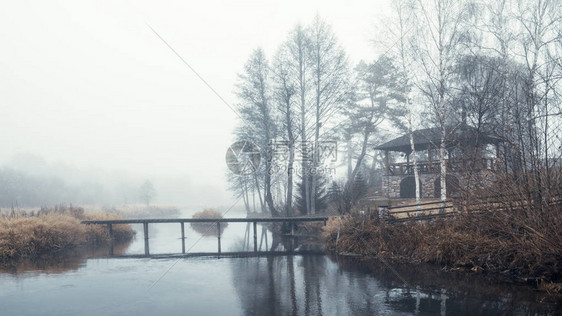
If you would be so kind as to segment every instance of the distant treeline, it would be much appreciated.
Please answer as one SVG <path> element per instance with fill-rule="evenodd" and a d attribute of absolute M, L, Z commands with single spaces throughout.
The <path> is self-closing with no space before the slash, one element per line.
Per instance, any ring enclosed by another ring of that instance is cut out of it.
<path fill-rule="evenodd" d="M 116 192 L 95 181 L 85 181 L 79 184 L 71 184 L 55 176 L 41 176 L 31 175 L 21 171 L 9 168 L 2 168 L 0 171 L 0 207 L 6 208 L 15 207 L 30 207 L 48 205 L 54 205 L 62 203 L 83 204 L 118 203 L 122 203 L 126 200 L 123 190 Z M 137 195 L 133 197 L 137 200 Z"/>

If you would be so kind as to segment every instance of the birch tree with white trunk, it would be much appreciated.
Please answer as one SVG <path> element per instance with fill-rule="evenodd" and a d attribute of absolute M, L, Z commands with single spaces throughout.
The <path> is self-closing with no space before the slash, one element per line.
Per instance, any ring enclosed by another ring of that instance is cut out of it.
<path fill-rule="evenodd" d="M 463 38 L 463 21 L 467 13 L 465 6 L 467 2 L 463 0 L 454 1 L 442 0 L 418 0 L 416 9 L 418 26 L 415 32 L 416 41 L 414 50 L 416 59 L 423 75 L 418 82 L 418 86 L 427 99 L 431 107 L 434 116 L 437 120 L 440 130 L 439 158 L 440 164 L 440 200 L 444 202 L 447 198 L 446 176 L 447 172 L 446 142 L 448 135 L 447 122 L 449 111 L 448 97 L 451 91 L 449 84 L 454 73 L 453 66 L 457 57 L 461 54 L 459 48 Z"/>

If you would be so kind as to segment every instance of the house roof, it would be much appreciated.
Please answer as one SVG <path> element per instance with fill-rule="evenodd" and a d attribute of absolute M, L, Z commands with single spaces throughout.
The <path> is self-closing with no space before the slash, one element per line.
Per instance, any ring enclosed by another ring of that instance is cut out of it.
<path fill-rule="evenodd" d="M 445 144 L 447 148 L 454 147 L 458 145 L 473 145 L 477 143 L 482 144 L 496 144 L 502 142 L 502 139 L 483 132 L 473 127 L 466 125 L 454 127 L 446 127 L 447 136 Z M 433 128 L 429 128 L 417 130 L 413 132 L 414 142 L 416 150 L 427 150 L 430 146 L 435 147 L 439 147 L 441 140 L 441 131 L 440 127 L 435 127 Z M 394 151 L 403 152 L 408 154 L 411 153 L 411 147 L 409 134 L 406 134 L 375 147 L 376 150 Z"/>

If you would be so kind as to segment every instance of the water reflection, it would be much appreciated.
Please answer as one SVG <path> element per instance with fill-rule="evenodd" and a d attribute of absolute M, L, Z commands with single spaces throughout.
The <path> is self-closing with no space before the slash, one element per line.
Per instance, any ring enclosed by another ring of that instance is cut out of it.
<path fill-rule="evenodd" d="M 337 314 L 370 315 L 376 314 L 413 315 L 552 315 L 561 302 L 541 302 L 541 294 L 536 293 L 525 287 L 512 286 L 490 280 L 479 275 L 447 273 L 440 272 L 431 267 L 399 266 L 390 268 L 381 263 L 364 263 L 341 258 L 339 264 L 325 256 L 306 255 L 298 256 L 237 259 L 231 262 L 233 282 L 245 315 L 333 315 Z"/>
<path fill-rule="evenodd" d="M 361 261 L 345 258 L 336 258 L 339 265 L 344 271 L 359 271 L 373 275 L 383 287 L 401 293 L 388 302 L 398 307 L 410 310 L 419 304 L 419 311 L 430 311 L 434 313 L 444 310 L 449 314 L 494 314 L 521 315 L 534 314 L 550 314 L 562 306 L 561 298 L 550 297 L 545 293 L 534 291 L 530 287 L 513 284 L 507 279 L 496 276 L 462 272 L 445 272 L 437 269 L 433 266 L 398 264 L 387 265 L 378 261 Z M 415 297 L 419 293 L 419 298 Z"/>
<path fill-rule="evenodd" d="M 394 266 L 399 277 L 382 264 L 357 262 L 307 254 L 300 256 L 276 256 L 241 258 L 120 259 L 116 258 L 92 259 L 80 262 L 78 266 L 64 266 L 64 269 L 52 268 L 53 273 L 67 272 L 49 276 L 34 273 L 0 274 L 0 302 L 2 313 L 7 315 L 36 314 L 56 315 L 65 314 L 131 314 L 150 315 L 157 314 L 302 315 L 528 315 L 554 315 L 558 309 L 556 302 L 540 303 L 539 296 L 528 289 L 491 282 L 479 276 L 449 274 L 414 266 Z"/>
<path fill-rule="evenodd" d="M 84 249 L 47 258 L 34 262 L 24 262 L 0 271 L 0 313 L 13 314 L 37 314 L 37 307 L 41 308 L 42 314 L 56 315 L 61 314 L 196 314 L 268 315 L 526 315 L 554 315 L 561 305 L 559 301 L 544 301 L 544 296 L 527 288 L 513 285 L 478 274 L 456 273 L 445 273 L 430 267 L 414 265 L 392 265 L 392 269 L 380 262 L 364 262 L 347 258 L 331 258 L 321 254 L 320 242 L 312 238 L 285 238 L 271 232 L 268 225 L 257 225 L 256 244 L 258 251 L 297 253 L 302 255 L 267 256 L 243 258 L 174 258 L 163 256 L 159 259 L 143 258 L 108 258 L 109 248 Z M 153 224 L 149 231 L 151 254 L 181 253 L 181 232 L 179 224 Z M 254 250 L 253 224 L 233 223 L 221 233 L 224 251 L 244 251 L 250 253 Z M 186 224 L 186 245 L 188 250 L 212 253 L 217 250 L 217 236 L 201 236 Z M 130 245 L 115 245 L 115 255 L 143 254 L 144 240 L 141 225 L 136 225 L 137 235 Z"/>
<path fill-rule="evenodd" d="M 190 223 L 191 228 L 195 231 L 204 236 L 213 236 L 217 237 L 224 234 L 224 231 L 227 227 L 229 223 L 225 222 L 221 223 Z M 220 230 L 220 235 L 219 233 Z"/>
<path fill-rule="evenodd" d="M 121 255 L 125 254 L 131 242 L 113 244 L 113 250 L 111 249 L 111 245 L 106 245 L 95 247 L 82 247 L 51 254 L 45 254 L 34 260 L 23 260 L 16 262 L 9 263 L 0 267 L 0 273 L 18 274 L 30 272 L 34 272 L 48 274 L 62 274 L 70 271 L 74 271 L 84 266 L 88 258 L 94 258 L 107 257 L 113 251 L 114 255 Z"/>
<path fill-rule="evenodd" d="M 225 227 L 221 222 L 220 246 L 223 255 L 258 252 L 262 253 L 266 252 L 307 253 L 323 253 L 320 239 L 309 237 L 305 238 L 289 237 L 284 237 L 272 231 L 270 223 L 256 223 L 255 229 L 253 223 L 229 223 Z M 204 255 L 217 255 L 219 242 L 218 228 L 216 223 L 202 224 L 206 226 L 190 225 L 184 225 L 184 234 L 185 238 L 182 244 L 181 224 L 177 223 L 151 223 L 148 230 L 149 240 L 149 256 L 160 257 L 170 255 L 177 256 L 182 254 L 185 248 L 185 256 Z M 145 256 L 145 246 L 143 227 L 139 224 L 132 224 L 133 228 L 136 232 L 135 238 L 124 256 Z"/>

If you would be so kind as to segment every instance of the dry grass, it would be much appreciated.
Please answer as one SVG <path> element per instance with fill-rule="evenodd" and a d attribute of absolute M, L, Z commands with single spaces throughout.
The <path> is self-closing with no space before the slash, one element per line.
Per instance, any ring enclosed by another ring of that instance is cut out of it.
<path fill-rule="evenodd" d="M 217 223 L 191 223 L 191 227 L 196 231 L 201 234 L 205 236 L 217 236 L 218 232 Z M 221 213 L 213 209 L 204 209 L 204 210 L 196 213 L 191 216 L 195 219 L 219 219 L 223 218 Z M 225 222 L 220 224 L 221 230 L 221 235 L 226 227 L 229 225 Z"/>
<path fill-rule="evenodd" d="M 219 212 L 213 209 L 203 209 L 205 210 L 196 213 L 191 216 L 195 219 L 218 219 L 223 218 L 222 214 Z"/>
<path fill-rule="evenodd" d="M 101 244 L 110 242 L 109 233 L 107 228 L 103 225 L 85 225 L 87 240 L 87 244 Z M 118 224 L 112 226 L 113 230 L 114 238 L 115 242 L 125 242 L 131 240 L 134 235 L 134 231 L 129 224 Z M 123 217 L 119 215 L 108 213 L 99 213 L 86 214 L 83 220 L 110 220 L 123 219 Z"/>
<path fill-rule="evenodd" d="M 466 212 L 449 219 L 443 219 L 432 222 L 414 222 L 391 225 L 372 217 L 356 214 L 329 220 L 323 232 L 323 237 L 327 248 L 338 253 L 350 253 L 373 256 L 382 256 L 404 262 L 427 262 L 449 267 L 459 267 L 479 271 L 491 271 L 519 277 L 545 280 L 549 282 L 560 282 L 562 278 L 562 213 L 559 204 L 543 210 L 540 215 L 525 209 L 497 210 L 475 213 Z"/>
<path fill-rule="evenodd" d="M 382 257 L 404 262 L 420 262 L 431 263 L 454 269 L 469 269 L 473 271 L 489 271 L 523 279 L 532 284 L 551 291 L 560 291 L 561 287 L 555 284 L 562 282 L 562 169 L 552 169 L 548 172 L 541 171 L 534 174 L 498 175 L 494 185 L 480 191 L 463 192 L 461 199 L 455 202 L 456 213 L 453 217 L 439 219 L 432 222 L 410 222 L 390 224 L 367 212 L 365 214 L 353 213 L 342 218 L 329 220 L 323 232 L 326 248 L 337 253 L 350 253 L 362 255 Z"/>
<path fill-rule="evenodd" d="M 26 214 L 0 217 L 0 262 L 8 262 L 25 258 L 34 258 L 43 254 L 56 252 L 74 248 L 81 245 L 97 245 L 110 242 L 107 227 L 99 225 L 85 225 L 80 223 L 81 220 L 90 219 L 120 219 L 118 215 L 101 213 L 95 214 L 84 214 L 83 209 L 71 207 L 58 207 L 50 209 L 43 208 L 33 216 Z M 129 225 L 115 225 L 113 230 L 116 242 L 129 241 L 135 234 Z"/>

